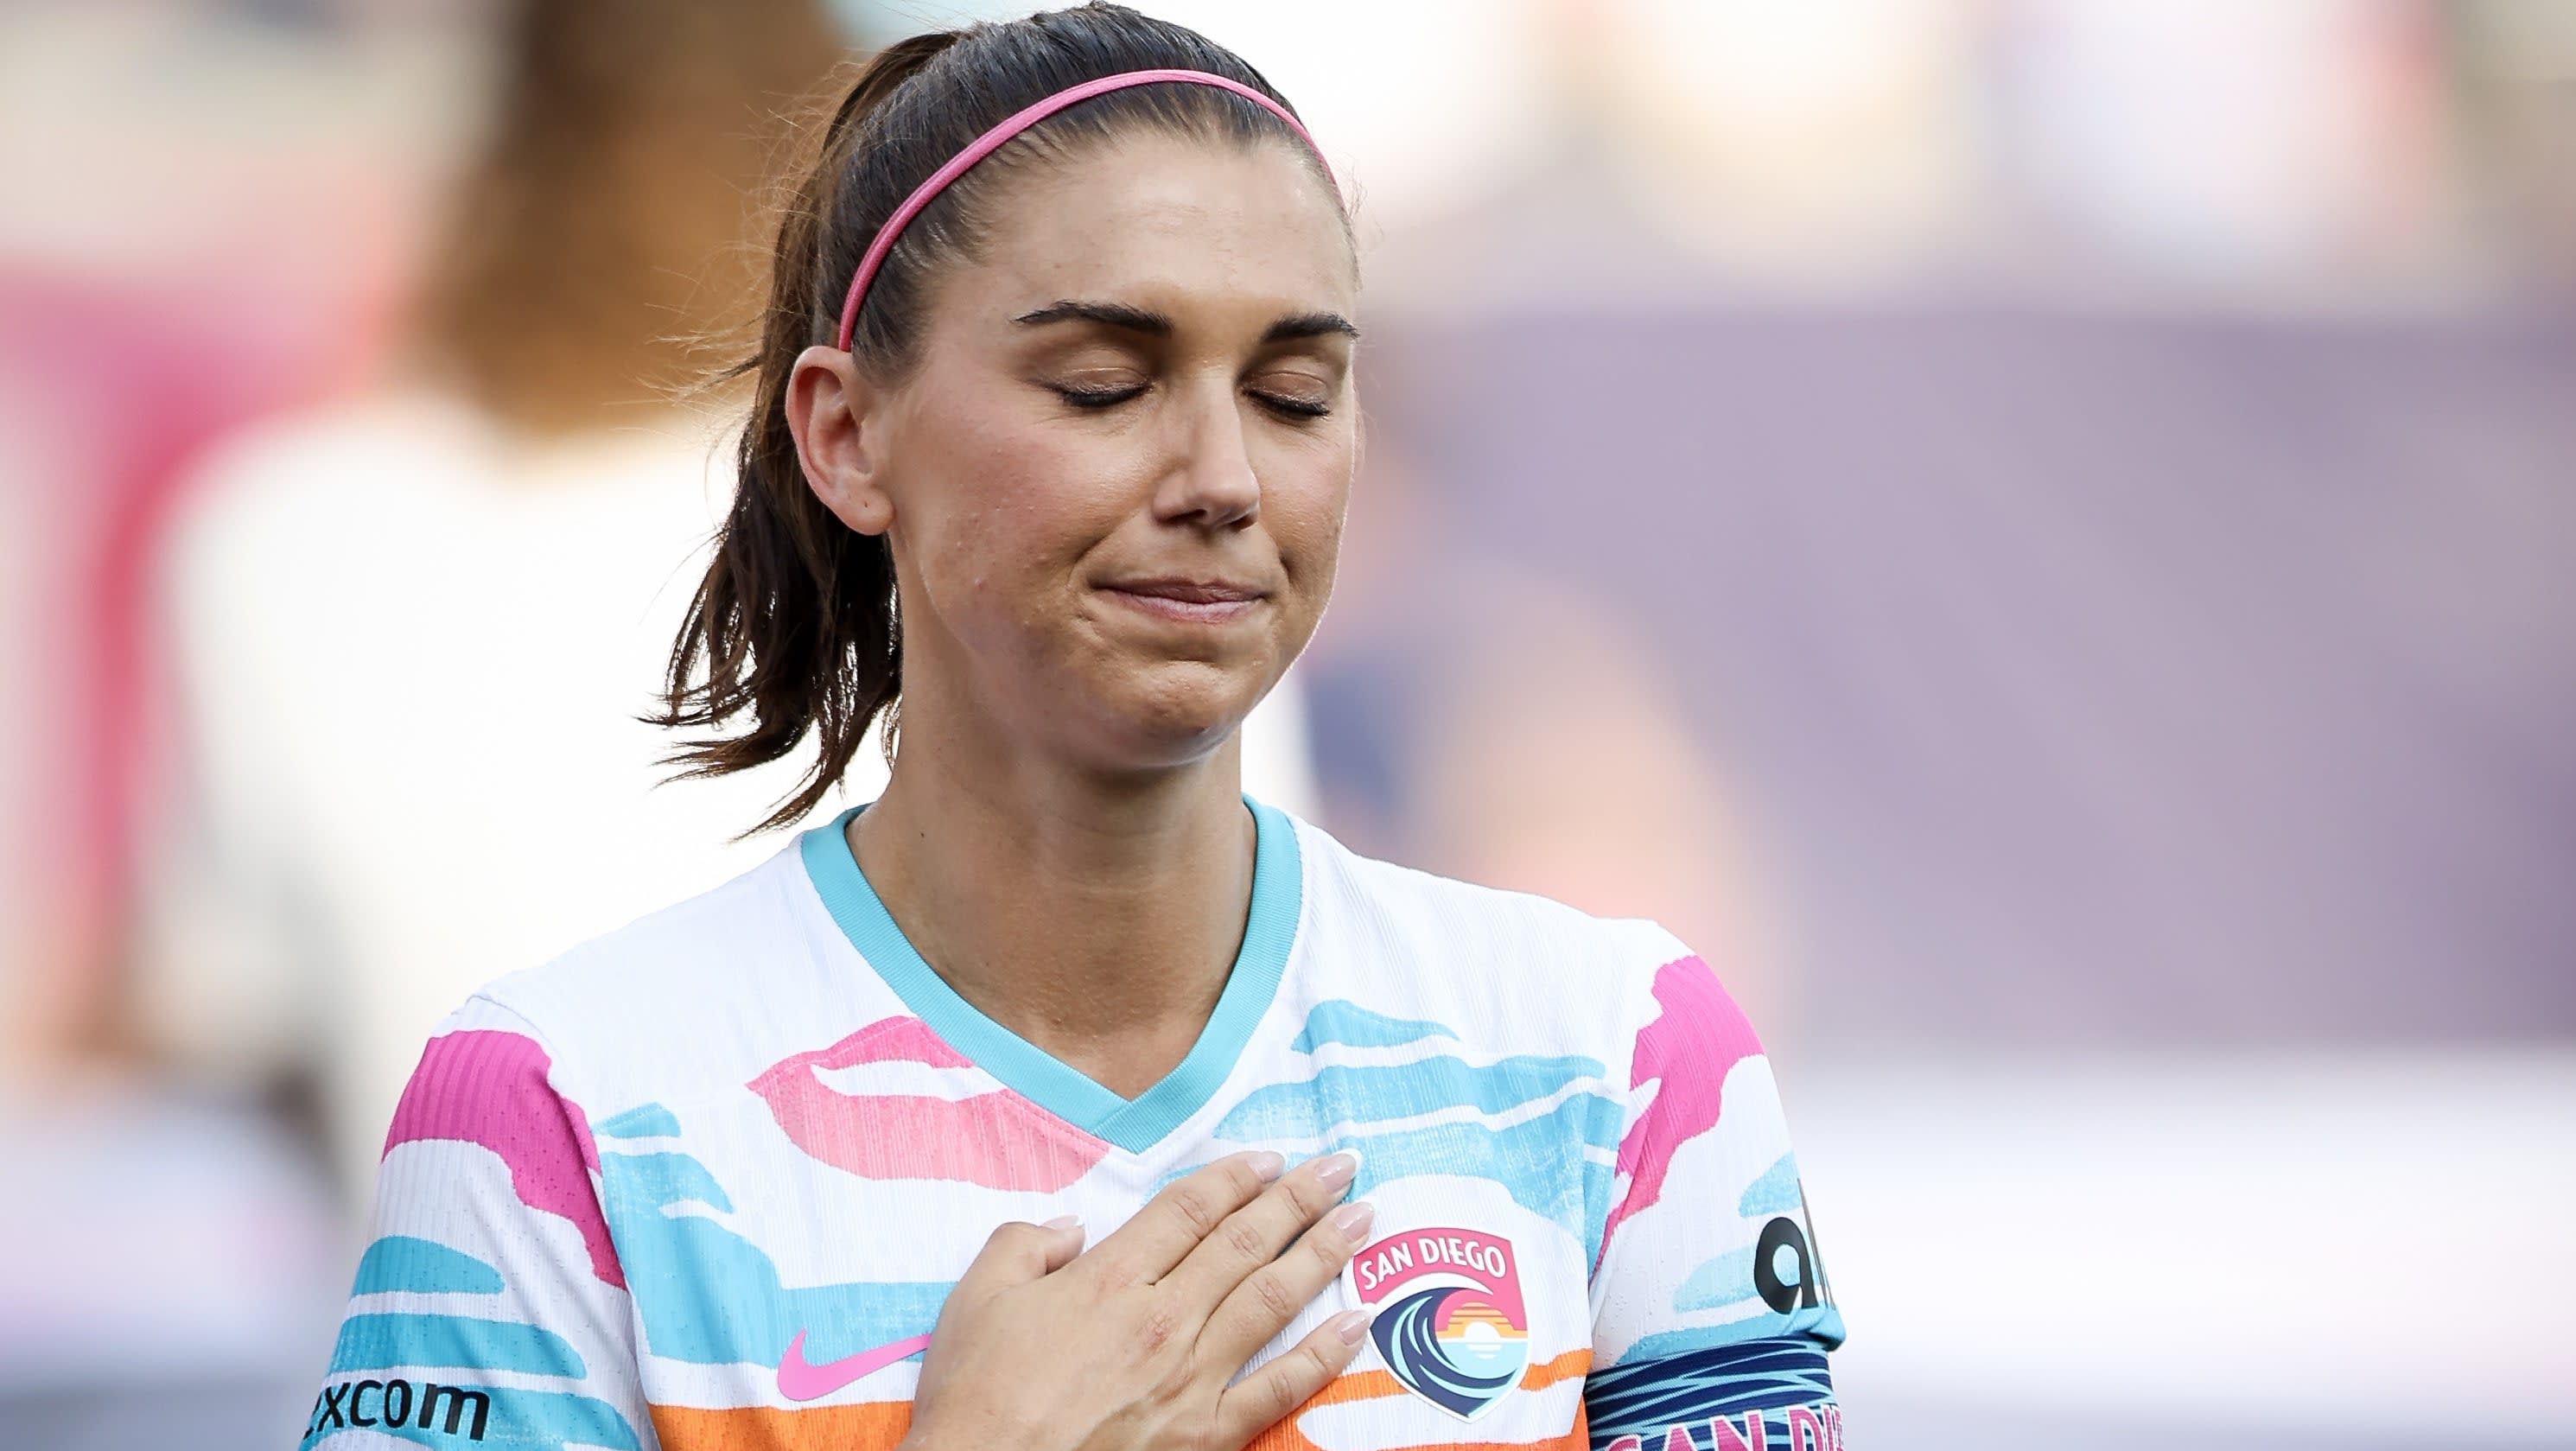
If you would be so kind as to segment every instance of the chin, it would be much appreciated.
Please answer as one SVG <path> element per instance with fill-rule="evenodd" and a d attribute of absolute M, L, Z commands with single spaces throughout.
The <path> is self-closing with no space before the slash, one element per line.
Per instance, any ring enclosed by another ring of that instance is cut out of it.
<path fill-rule="evenodd" d="M 1128 681 L 1102 699 L 1104 724 L 1119 739 L 1111 751 L 1142 768 L 1186 765 L 1216 750 L 1241 724 L 1268 688 L 1261 680 L 1227 672 L 1201 662 L 1177 662 Z"/>

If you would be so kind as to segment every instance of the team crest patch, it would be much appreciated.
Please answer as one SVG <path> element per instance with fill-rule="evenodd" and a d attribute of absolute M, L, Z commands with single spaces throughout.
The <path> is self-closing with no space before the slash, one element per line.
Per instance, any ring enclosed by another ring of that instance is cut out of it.
<path fill-rule="evenodd" d="M 1404 1387 L 1462 1420 L 1474 1420 L 1492 1408 L 1518 1382 L 1528 1362 L 1528 1320 L 1514 1250 L 1508 1240 L 1494 1233 L 1450 1227 L 1425 1227 L 1388 1235 L 1358 1250 L 1343 1274 L 1359 1306 L 1373 1310 L 1371 1336 L 1387 1368 Z"/>

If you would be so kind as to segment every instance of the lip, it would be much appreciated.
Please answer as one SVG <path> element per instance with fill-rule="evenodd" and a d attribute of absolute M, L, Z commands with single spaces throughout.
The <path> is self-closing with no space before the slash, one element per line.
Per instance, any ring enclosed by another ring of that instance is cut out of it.
<path fill-rule="evenodd" d="M 1228 581 L 1174 576 L 1120 581 L 1100 586 L 1103 592 L 1144 613 L 1175 621 L 1204 624 L 1224 624 L 1249 614 L 1267 595 L 1266 591 Z"/>

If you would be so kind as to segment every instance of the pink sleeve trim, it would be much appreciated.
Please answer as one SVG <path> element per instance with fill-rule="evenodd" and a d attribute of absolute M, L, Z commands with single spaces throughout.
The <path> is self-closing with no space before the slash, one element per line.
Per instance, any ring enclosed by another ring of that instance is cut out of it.
<path fill-rule="evenodd" d="M 1632 1093 L 1654 1079 L 1659 1085 L 1652 1103 L 1621 1138 L 1614 1175 L 1630 1179 L 1630 1188 L 1605 1219 L 1600 1253 L 1606 1258 L 1613 1231 L 1626 1219 L 1658 1202 L 1675 1151 L 1684 1143 L 1715 1127 L 1721 1118 L 1724 1080 L 1736 1063 L 1763 1051 L 1751 1026 L 1706 964 L 1695 955 L 1662 964 L 1652 987 L 1661 1012 L 1636 1036 L 1631 1073 Z"/>
<path fill-rule="evenodd" d="M 623 1290 L 626 1284 L 589 1175 L 598 1165 L 597 1149 L 581 1107 L 555 1092 L 549 1080 L 551 1058 L 535 1040 L 514 1032 L 463 1029 L 431 1039 L 395 1113 L 386 1144 L 387 1154 L 403 1143 L 430 1140 L 460 1141 L 485 1147 L 507 1164 L 515 1193 L 524 1206 L 568 1220 L 581 1235 L 597 1279 Z"/>

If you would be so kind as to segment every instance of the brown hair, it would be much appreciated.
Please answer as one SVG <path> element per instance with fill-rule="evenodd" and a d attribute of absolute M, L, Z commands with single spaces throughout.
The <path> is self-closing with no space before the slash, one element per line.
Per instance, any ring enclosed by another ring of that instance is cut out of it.
<path fill-rule="evenodd" d="M 1005 23 L 911 37 L 886 48 L 859 76 L 818 138 L 781 223 L 759 349 L 735 371 L 756 378 L 754 409 L 741 440 L 736 498 L 669 660 L 661 725 L 713 731 L 672 754 L 684 776 L 717 776 L 785 758 L 812 733 L 820 749 L 798 787 L 755 831 L 801 820 L 838 782 L 874 720 L 892 714 L 901 686 L 901 641 L 895 574 L 887 539 L 850 531 L 809 490 L 783 407 L 795 360 L 806 347 L 834 343 L 845 287 L 876 231 L 917 185 L 993 125 L 1040 99 L 1087 80 L 1140 69 L 1185 68 L 1226 76 L 1287 104 L 1248 64 L 1194 32 L 1114 4 L 1097 3 Z M 998 187 L 1011 172 L 1142 127 L 1245 144 L 1285 137 L 1312 158 L 1283 123 L 1253 102 L 1208 86 L 1137 86 L 1087 100 L 1028 130 L 961 177 L 910 222 L 871 283 L 851 344 L 858 365 L 880 382 L 899 382 L 916 360 L 927 290 L 938 269 L 969 259 L 990 226 Z"/>
<path fill-rule="evenodd" d="M 732 324 L 758 303 L 756 200 L 792 125 L 784 114 L 808 108 L 848 53 L 814 0 L 520 0 L 501 29 L 502 68 L 492 132 L 450 203 L 446 231 L 416 321 L 429 360 L 482 409 L 522 428 L 551 433 L 598 425 L 613 405 L 665 401 L 705 371 L 696 337 Z"/>

